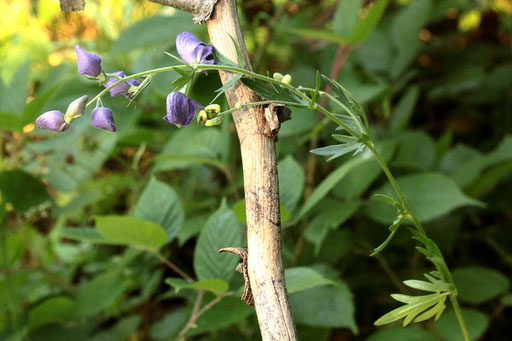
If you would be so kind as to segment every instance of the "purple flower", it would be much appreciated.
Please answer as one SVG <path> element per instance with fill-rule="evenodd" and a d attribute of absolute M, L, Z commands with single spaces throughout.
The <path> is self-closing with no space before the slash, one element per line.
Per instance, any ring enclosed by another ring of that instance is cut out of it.
<path fill-rule="evenodd" d="M 117 85 L 111 89 L 109 91 L 112 97 L 119 95 L 123 95 L 129 99 L 133 96 L 133 91 L 130 91 L 130 86 L 139 86 L 140 82 L 135 79 L 130 79 L 125 82 L 121 83 Z M 120 80 L 115 78 L 110 78 L 103 84 L 105 87 L 109 87 Z M 110 76 L 114 75 L 125 79 L 125 75 L 123 71 L 119 71 L 112 73 L 108 73 L 105 75 Z"/>
<path fill-rule="evenodd" d="M 60 132 L 66 131 L 69 127 L 69 123 L 66 122 L 64 118 L 64 114 L 57 110 L 53 110 L 44 113 L 37 118 L 35 122 L 36 126 L 42 129 Z"/>
<path fill-rule="evenodd" d="M 115 132 L 116 128 L 114 124 L 114 120 L 112 111 L 106 107 L 99 107 L 94 109 L 91 116 L 91 125 L 97 128 L 112 131 L 110 132 Z"/>
<path fill-rule="evenodd" d="M 163 118 L 169 122 L 179 127 L 184 126 L 188 126 L 190 122 L 194 116 L 196 109 L 204 108 L 198 102 L 194 100 L 179 92 L 172 92 L 167 96 L 166 103 L 166 109 L 167 115 Z"/>
<path fill-rule="evenodd" d="M 94 54 L 88 52 L 83 49 L 80 45 L 75 45 L 75 51 L 77 56 L 78 70 L 80 74 L 84 74 L 93 77 L 97 77 L 101 72 L 101 64 L 102 58 Z"/>
<path fill-rule="evenodd" d="M 124 95 L 128 93 L 129 86 L 128 82 L 123 82 L 110 89 L 109 92 L 110 92 L 112 97 L 119 95 Z M 106 88 L 114 84 L 119 81 L 118 79 L 114 78 L 110 78 L 103 84 Z M 108 73 L 105 75 L 110 76 L 117 76 L 122 78 L 126 77 L 123 71 L 119 71 L 117 72 L 112 73 Z"/>
<path fill-rule="evenodd" d="M 176 47 L 179 54 L 184 61 L 188 64 L 192 64 L 196 63 L 203 64 L 213 64 L 215 63 L 213 59 L 207 60 L 206 58 L 211 55 L 212 51 L 212 45 L 207 46 L 202 42 L 196 38 L 192 33 L 184 31 L 179 34 L 176 39 Z"/>

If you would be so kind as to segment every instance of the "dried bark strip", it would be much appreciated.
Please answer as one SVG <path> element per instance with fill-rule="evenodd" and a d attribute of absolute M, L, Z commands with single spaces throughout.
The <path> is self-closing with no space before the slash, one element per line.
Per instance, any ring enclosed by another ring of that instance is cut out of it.
<path fill-rule="evenodd" d="M 80 11 L 84 10 L 85 6 L 85 0 L 60 0 L 60 7 L 61 11 L 66 12 L 76 11 Z"/>
<path fill-rule="evenodd" d="M 195 23 L 200 23 L 205 21 L 209 19 L 213 10 L 215 4 L 218 0 L 197 0 L 193 1 L 189 0 L 149 0 L 149 1 L 176 8 L 185 11 L 189 12 L 195 15 L 194 19 L 193 19 Z"/>
<path fill-rule="evenodd" d="M 245 110 L 240 110 L 233 113 L 241 148 L 244 178 L 247 225 L 248 255 L 248 271 L 262 338 L 264 340 L 297 340 L 296 332 L 288 300 L 281 257 L 279 193 L 275 143 L 270 134 L 263 107 L 252 107 Z M 236 49 L 230 37 L 234 38 L 241 50 L 248 69 L 250 65 L 237 14 L 236 4 L 234 0 L 219 0 L 207 25 L 212 44 L 225 56 L 236 63 L 237 59 Z M 239 83 L 225 92 L 229 103 L 233 107 L 237 102 L 244 103 L 258 101 L 258 96 L 243 84 Z M 233 78 L 233 74 L 220 72 L 221 79 L 224 85 Z"/>
<path fill-rule="evenodd" d="M 241 259 L 241 263 L 238 264 L 235 270 L 238 272 L 242 273 L 244 280 L 244 291 L 241 300 L 250 306 L 254 306 L 254 301 L 252 293 L 248 271 L 248 252 L 247 248 L 233 247 L 229 247 L 225 248 L 219 249 L 219 253 L 226 252 L 230 252 L 239 255 Z"/>

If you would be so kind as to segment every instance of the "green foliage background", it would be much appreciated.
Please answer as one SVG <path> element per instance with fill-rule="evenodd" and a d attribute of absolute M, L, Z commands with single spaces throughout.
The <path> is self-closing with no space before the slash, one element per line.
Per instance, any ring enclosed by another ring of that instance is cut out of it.
<path fill-rule="evenodd" d="M 134 106 L 127 107 L 124 99 L 105 97 L 104 103 L 115 111 L 117 134 L 92 129 L 86 115 L 62 135 L 34 129 L 33 122 L 40 113 L 53 109 L 65 110 L 69 102 L 83 94 L 93 96 L 100 90 L 77 73 L 72 46 L 79 44 L 103 57 L 103 69 L 130 74 L 173 62 L 163 51 L 175 53 L 174 36 L 186 29 L 207 42 L 206 27 L 192 24 L 190 15 L 144 1 L 87 1 L 85 13 L 60 14 L 57 0 L 2 1 L 0 11 L 7 14 L 0 24 L 0 126 L 1 130 L 0 194 L 0 340 L 174 340 L 188 321 L 199 289 L 204 291 L 203 304 L 214 303 L 185 334 L 195 340 L 259 340 L 255 310 L 241 302 L 242 276 L 234 271 L 237 256 L 217 253 L 221 247 L 245 245 L 242 171 L 236 134 L 230 118 L 219 127 L 205 128 L 194 124 L 180 130 L 162 120 L 165 98 L 177 74 L 158 74 Z M 291 73 L 294 83 L 314 88 L 316 70 L 337 79 L 366 107 L 378 146 L 428 233 L 439 244 L 453 272 L 472 339 L 506 340 L 512 312 L 511 271 L 512 115 L 511 0 L 309 1 L 240 1 L 240 16 L 255 71 Z M 414 294 L 402 281 L 432 270 L 404 229 L 399 230 L 387 248 L 374 258 L 368 256 L 386 237 L 395 212 L 374 194 L 392 194 L 377 163 L 364 153 L 328 161 L 308 151 L 333 144 L 334 125 L 310 111 L 293 109 L 292 120 L 284 123 L 279 135 L 278 148 L 284 259 L 290 299 L 301 340 L 458 340 L 462 338 L 454 314 L 449 309 L 436 323 L 432 320 L 406 327 L 372 325 L 380 316 L 398 306 L 389 293 Z M 212 71 L 197 81 L 191 96 L 206 106 L 221 83 Z M 197 281 L 190 285 L 161 261 L 163 255 Z M 217 102 L 227 109 L 226 100 L 221 96 Z"/>

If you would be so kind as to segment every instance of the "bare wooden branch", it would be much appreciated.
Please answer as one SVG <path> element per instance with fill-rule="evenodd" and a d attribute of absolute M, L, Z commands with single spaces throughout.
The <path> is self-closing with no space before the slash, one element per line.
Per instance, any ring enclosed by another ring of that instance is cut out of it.
<path fill-rule="evenodd" d="M 60 7 L 61 11 L 66 12 L 76 11 L 80 11 L 84 10 L 85 6 L 85 0 L 60 0 Z"/>
<path fill-rule="evenodd" d="M 262 338 L 264 340 L 298 340 L 288 300 L 281 257 L 279 194 L 276 151 L 274 141 L 269 131 L 263 107 L 251 107 L 244 110 L 239 110 L 233 113 L 241 148 L 244 178 L 247 225 L 248 255 L 248 271 Z M 230 36 L 235 40 L 243 53 L 247 68 L 251 68 L 240 27 L 235 0 L 219 0 L 207 25 L 212 44 L 225 56 L 234 62 L 238 61 L 236 49 Z M 237 102 L 244 103 L 259 101 L 258 96 L 240 82 L 226 91 L 226 96 L 232 108 Z M 221 79 L 224 85 L 233 78 L 233 74 L 220 72 Z"/>
<path fill-rule="evenodd" d="M 149 0 L 149 1 L 176 8 L 184 11 L 189 12 L 195 15 L 194 19 L 193 19 L 195 23 L 200 23 L 205 21 L 209 19 L 213 10 L 215 4 L 218 0 Z"/>

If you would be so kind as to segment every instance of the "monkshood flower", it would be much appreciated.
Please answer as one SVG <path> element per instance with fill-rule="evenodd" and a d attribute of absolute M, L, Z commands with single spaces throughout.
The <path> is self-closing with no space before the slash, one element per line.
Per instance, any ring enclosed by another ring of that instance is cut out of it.
<path fill-rule="evenodd" d="M 198 102 L 194 100 L 179 92 L 172 92 L 167 96 L 166 103 L 166 109 L 167 115 L 163 119 L 179 127 L 184 126 L 188 126 L 190 122 L 194 116 L 196 110 L 203 108 Z"/>
<path fill-rule="evenodd" d="M 79 73 L 93 77 L 97 77 L 101 72 L 101 63 L 102 59 L 97 55 L 88 52 L 83 49 L 80 45 L 75 45 L 75 52 L 77 56 L 77 60 L 78 68 Z"/>
<path fill-rule="evenodd" d="M 213 64 L 215 63 L 213 59 L 206 60 L 206 58 L 211 55 L 213 49 L 212 45 L 208 45 L 208 46 L 196 38 L 192 33 L 184 31 L 179 34 L 176 39 L 176 47 L 179 54 L 184 61 L 188 64 L 193 64 L 197 63 L 202 64 Z"/>
<path fill-rule="evenodd" d="M 128 93 L 128 88 L 129 90 L 130 84 L 127 83 L 129 82 L 124 82 L 117 85 L 110 89 L 109 88 L 109 93 L 110 91 L 112 97 L 119 95 L 124 95 Z M 103 84 L 106 88 L 114 84 L 120 80 L 116 78 L 110 78 Z M 122 78 L 126 77 L 123 71 L 119 71 L 117 72 L 112 73 L 108 73 L 105 75 L 110 76 L 116 76 Z"/>
<path fill-rule="evenodd" d="M 97 128 L 112 131 L 110 132 L 115 132 L 116 128 L 114 124 L 114 120 L 112 111 L 106 107 L 98 107 L 93 110 L 91 117 L 91 125 Z"/>
<path fill-rule="evenodd" d="M 36 119 L 35 123 L 38 128 L 48 130 L 60 132 L 66 131 L 69 127 L 69 123 L 64 119 L 64 114 L 57 110 L 53 110 L 44 113 Z"/>
<path fill-rule="evenodd" d="M 66 111 L 65 118 L 65 120 L 69 123 L 73 120 L 83 116 L 85 110 L 86 104 L 88 100 L 88 96 L 84 95 L 70 103 Z"/>
<path fill-rule="evenodd" d="M 136 89 L 140 84 L 139 80 L 134 79 L 130 79 L 125 82 L 119 84 L 115 86 L 111 89 L 109 91 L 112 97 L 119 95 L 123 95 L 129 99 L 133 96 L 133 94 L 136 90 Z M 110 78 L 103 84 L 105 87 L 109 87 L 120 80 L 116 78 Z M 107 73 L 106 76 L 116 76 L 121 78 L 125 78 L 125 75 L 123 71 L 120 71 L 112 73 Z"/>

